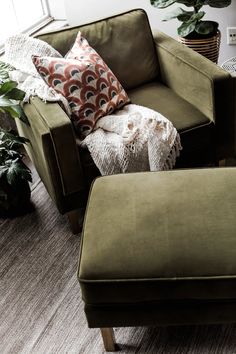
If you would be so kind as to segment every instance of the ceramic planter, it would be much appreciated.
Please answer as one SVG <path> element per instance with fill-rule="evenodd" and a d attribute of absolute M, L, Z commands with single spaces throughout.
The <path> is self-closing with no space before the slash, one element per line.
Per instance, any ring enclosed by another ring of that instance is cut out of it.
<path fill-rule="evenodd" d="M 211 37 L 207 38 L 196 39 L 192 39 L 180 37 L 178 39 L 179 41 L 200 54 L 204 56 L 213 62 L 217 64 L 218 63 L 219 51 L 220 47 L 221 35 L 220 31 L 217 31 L 217 33 Z"/>

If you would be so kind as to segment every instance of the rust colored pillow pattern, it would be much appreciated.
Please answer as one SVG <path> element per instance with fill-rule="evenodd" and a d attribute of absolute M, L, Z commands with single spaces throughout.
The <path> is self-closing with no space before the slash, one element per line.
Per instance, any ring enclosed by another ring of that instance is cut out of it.
<path fill-rule="evenodd" d="M 72 114 L 71 118 L 77 131 L 82 138 L 89 134 L 93 129 L 98 119 L 113 112 L 115 109 L 119 109 L 125 104 L 129 102 L 128 96 L 116 77 L 96 51 L 88 44 L 87 40 L 83 38 L 79 32 L 73 47 L 68 54 L 66 58 L 58 58 L 33 56 L 32 59 L 37 70 L 47 84 L 65 97 L 66 97 L 70 106 Z"/>

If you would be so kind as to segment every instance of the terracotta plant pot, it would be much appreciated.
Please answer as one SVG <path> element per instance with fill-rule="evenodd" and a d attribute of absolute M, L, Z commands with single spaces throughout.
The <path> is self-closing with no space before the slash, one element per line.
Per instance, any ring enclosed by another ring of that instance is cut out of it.
<path fill-rule="evenodd" d="M 180 37 L 178 39 L 179 41 L 200 54 L 204 56 L 213 62 L 217 64 L 218 63 L 219 51 L 220 47 L 221 35 L 220 31 L 217 31 L 217 34 L 213 36 L 208 38 L 196 39 L 192 39 Z"/>

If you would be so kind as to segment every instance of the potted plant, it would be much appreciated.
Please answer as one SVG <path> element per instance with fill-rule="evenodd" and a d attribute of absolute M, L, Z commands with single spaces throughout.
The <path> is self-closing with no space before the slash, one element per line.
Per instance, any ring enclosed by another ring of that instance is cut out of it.
<path fill-rule="evenodd" d="M 0 216 L 10 216 L 25 212 L 28 208 L 30 204 L 30 197 L 31 193 L 29 184 L 32 180 L 30 169 L 23 163 L 23 154 L 21 150 L 22 145 L 29 141 L 26 138 L 17 136 L 16 133 L 8 132 L 1 128 L 0 129 Z"/>
<path fill-rule="evenodd" d="M 163 19 L 165 21 L 177 18 L 181 23 L 177 30 L 179 36 L 179 40 L 184 44 L 195 50 L 217 64 L 219 54 L 220 40 L 220 32 L 218 29 L 218 22 L 203 20 L 205 13 L 201 8 L 206 5 L 217 8 L 223 8 L 228 6 L 231 4 L 231 0 L 149 0 L 153 6 L 161 9 L 169 7 L 175 3 L 179 3 L 192 8 L 190 12 L 180 7 L 176 8 Z"/>
<path fill-rule="evenodd" d="M 0 216 L 9 216 L 23 213 L 28 207 L 30 203 L 30 195 L 31 193 L 29 183 L 32 179 L 31 176 L 31 172 L 28 167 L 24 164 L 23 159 L 24 155 L 22 152 L 22 146 L 29 141 L 27 139 L 19 136 L 13 132 L 9 132 L 1 128 L 0 129 Z M 19 103 L 24 97 L 24 92 L 16 88 L 17 84 L 13 81 L 9 80 L 0 84 L 0 112 L 5 112 L 9 113 L 11 117 L 20 119 L 26 123 L 28 123 L 27 117 L 25 116 Z"/>

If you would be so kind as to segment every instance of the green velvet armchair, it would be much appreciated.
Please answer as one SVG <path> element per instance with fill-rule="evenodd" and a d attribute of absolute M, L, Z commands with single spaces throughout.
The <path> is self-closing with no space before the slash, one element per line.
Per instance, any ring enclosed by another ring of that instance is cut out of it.
<path fill-rule="evenodd" d="M 49 43 L 64 56 L 72 45 L 79 30 L 89 42 L 102 57 L 118 78 L 130 97 L 132 103 L 142 105 L 158 111 L 171 120 L 180 133 L 183 149 L 177 163 L 176 167 L 192 167 L 215 163 L 220 160 L 234 155 L 235 145 L 235 115 L 233 79 L 228 73 L 205 58 L 166 35 L 158 31 L 152 33 L 146 13 L 141 8 L 85 25 L 74 27 L 67 27 L 60 30 L 41 35 L 37 37 Z M 78 213 L 86 204 L 89 188 L 92 181 L 99 173 L 88 151 L 77 146 L 75 133 L 70 119 L 58 103 L 44 103 L 37 97 L 32 97 L 29 103 L 23 106 L 30 123 L 29 127 L 18 121 L 17 126 L 20 134 L 30 139 L 31 145 L 27 145 L 27 151 L 50 195 L 60 212 L 68 215 L 73 231 L 78 232 Z"/>

